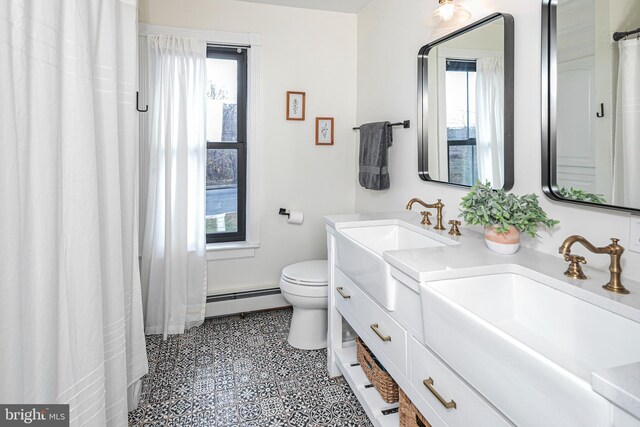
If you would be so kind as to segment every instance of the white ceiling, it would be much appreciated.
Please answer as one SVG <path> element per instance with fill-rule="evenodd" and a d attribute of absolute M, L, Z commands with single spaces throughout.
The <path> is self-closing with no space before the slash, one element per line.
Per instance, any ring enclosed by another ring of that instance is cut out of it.
<path fill-rule="evenodd" d="M 301 8 L 322 10 L 349 13 L 357 13 L 373 0 L 239 0 L 249 2 L 284 6 Z"/>

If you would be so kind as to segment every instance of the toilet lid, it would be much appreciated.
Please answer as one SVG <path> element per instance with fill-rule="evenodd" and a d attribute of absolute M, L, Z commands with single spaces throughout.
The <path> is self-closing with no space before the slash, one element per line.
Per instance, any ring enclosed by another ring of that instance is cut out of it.
<path fill-rule="evenodd" d="M 302 285 L 320 286 L 327 284 L 327 260 L 314 260 L 312 261 L 306 261 L 290 265 L 284 268 L 282 272 L 282 277 L 289 282 Z"/>

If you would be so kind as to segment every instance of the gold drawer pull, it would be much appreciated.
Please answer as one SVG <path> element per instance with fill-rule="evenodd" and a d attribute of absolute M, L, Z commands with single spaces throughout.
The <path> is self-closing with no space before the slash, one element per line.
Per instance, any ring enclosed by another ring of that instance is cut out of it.
<path fill-rule="evenodd" d="M 344 288 L 342 287 L 336 287 L 337 292 L 345 299 L 350 299 L 351 297 L 352 296 L 344 292 Z"/>
<path fill-rule="evenodd" d="M 387 341 L 391 341 L 391 337 L 388 335 L 384 335 L 379 331 L 379 327 L 378 323 L 373 323 L 375 324 L 371 324 L 370 327 L 377 335 L 381 340 L 387 342 Z"/>
<path fill-rule="evenodd" d="M 438 400 L 446 409 L 457 409 L 456 403 L 453 399 L 448 402 L 437 392 L 433 385 L 434 383 L 433 379 L 430 377 L 422 382 L 424 385 Z"/>

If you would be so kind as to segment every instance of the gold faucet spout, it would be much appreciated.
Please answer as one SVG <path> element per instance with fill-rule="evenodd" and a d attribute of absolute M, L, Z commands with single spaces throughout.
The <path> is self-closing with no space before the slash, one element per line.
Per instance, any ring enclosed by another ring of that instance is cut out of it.
<path fill-rule="evenodd" d="M 571 254 L 571 248 L 574 243 L 579 243 L 591 252 L 598 254 L 608 254 L 610 257 L 610 264 L 609 268 L 610 274 L 610 281 L 606 284 L 602 287 L 613 292 L 624 294 L 628 294 L 630 292 L 622 285 L 621 278 L 622 269 L 620 260 L 625 249 L 618 244 L 619 239 L 615 238 L 611 238 L 612 243 L 603 247 L 596 247 L 583 237 L 578 235 L 572 235 L 565 239 L 559 248 L 559 253 L 567 256 Z"/>
<path fill-rule="evenodd" d="M 413 205 L 413 204 L 418 203 L 423 206 L 426 207 L 428 207 L 428 205 L 420 199 L 418 198 L 413 198 L 407 203 L 406 208 L 406 210 L 411 210 Z"/>
<path fill-rule="evenodd" d="M 600 254 L 605 253 L 610 253 L 610 245 L 605 247 L 601 247 L 599 248 L 590 243 L 587 239 L 579 235 L 573 235 L 566 238 L 563 242 L 559 249 L 559 253 L 566 255 L 571 254 L 571 248 L 574 243 L 580 243 L 591 252 Z"/>
<path fill-rule="evenodd" d="M 407 203 L 406 208 L 407 210 L 411 210 L 413 204 L 417 203 L 421 205 L 426 208 L 435 209 L 437 210 L 437 223 L 434 229 L 439 230 L 446 230 L 442 222 L 443 220 L 442 210 L 445 205 L 441 201 L 441 199 L 437 199 L 437 202 L 432 204 L 428 204 L 424 202 L 418 198 L 413 198 Z"/>

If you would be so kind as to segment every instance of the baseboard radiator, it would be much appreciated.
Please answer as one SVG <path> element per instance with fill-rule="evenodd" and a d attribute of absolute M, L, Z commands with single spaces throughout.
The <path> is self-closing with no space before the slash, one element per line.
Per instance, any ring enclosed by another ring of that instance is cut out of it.
<path fill-rule="evenodd" d="M 214 295 L 207 296 L 206 303 L 206 317 L 213 317 L 254 311 L 265 310 L 290 306 L 283 298 L 279 288 L 264 289 Z"/>

